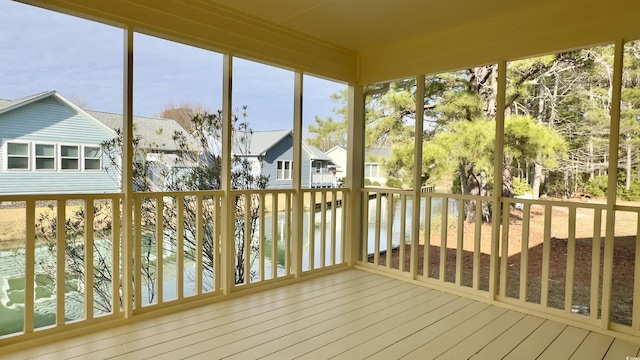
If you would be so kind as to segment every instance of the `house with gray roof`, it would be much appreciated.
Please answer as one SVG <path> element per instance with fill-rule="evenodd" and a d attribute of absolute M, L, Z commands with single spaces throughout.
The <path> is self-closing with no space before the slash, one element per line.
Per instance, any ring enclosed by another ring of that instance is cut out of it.
<path fill-rule="evenodd" d="M 48 193 L 91 193 L 120 192 L 121 184 L 119 166 L 110 163 L 101 143 L 117 136 L 116 129 L 123 128 L 123 116 L 119 114 L 84 110 L 55 91 L 50 91 L 14 100 L 0 100 L 0 194 L 24 194 L 41 193 L 44 189 Z M 184 131 L 175 121 L 171 120 L 134 116 L 134 131 L 149 158 L 148 162 L 166 170 L 176 166 L 176 161 L 170 157 L 179 150 L 172 138 L 173 131 Z M 197 150 L 198 144 L 192 137 L 186 136 L 191 147 Z M 159 189 L 164 181 L 158 179 Z"/>
<path fill-rule="evenodd" d="M 386 185 L 387 179 L 384 169 L 384 165 L 385 161 L 389 160 L 391 156 L 392 150 L 386 147 L 377 147 L 365 150 L 364 177 L 373 185 Z M 347 177 L 347 150 L 341 146 L 336 146 L 328 150 L 326 154 L 331 158 L 333 163 L 336 164 L 338 177 L 343 178 Z"/>
<path fill-rule="evenodd" d="M 268 188 L 292 188 L 293 144 L 293 130 L 272 130 L 270 131 L 252 131 L 250 135 L 248 151 L 234 150 L 235 155 L 248 159 L 252 164 L 253 173 L 269 176 Z M 303 142 L 302 147 L 302 167 L 301 172 L 302 188 L 316 188 L 337 187 L 336 167 L 330 157 L 315 147 Z"/>

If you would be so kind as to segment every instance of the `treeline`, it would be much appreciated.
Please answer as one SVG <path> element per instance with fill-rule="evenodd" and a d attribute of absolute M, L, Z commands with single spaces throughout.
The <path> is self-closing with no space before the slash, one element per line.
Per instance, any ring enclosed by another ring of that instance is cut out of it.
<path fill-rule="evenodd" d="M 550 196 L 576 196 L 584 194 L 597 197 L 606 194 L 606 178 L 609 166 L 610 111 L 612 106 L 614 46 L 603 46 L 508 62 L 507 76 L 502 195 L 507 196 L 530 191 L 536 198 L 543 194 Z M 425 91 L 423 161 L 421 168 L 423 183 L 444 184 L 459 193 L 485 195 L 493 191 L 493 174 L 497 79 L 497 64 L 426 76 Z M 371 87 L 373 96 L 368 96 L 366 114 L 366 147 L 371 148 L 392 148 L 391 159 L 382 159 L 387 177 L 401 179 L 404 186 L 412 187 L 413 157 L 415 146 L 415 78 Z M 640 141 L 640 40 L 625 44 L 618 159 L 618 194 L 622 199 L 640 200 L 640 172 L 638 152 Z M 340 120 L 316 118 L 316 123 L 308 128 L 316 136 L 309 141 L 324 150 L 346 143 L 346 121 L 344 117 Z M 335 113 L 344 115 L 344 108 L 339 108 Z"/>

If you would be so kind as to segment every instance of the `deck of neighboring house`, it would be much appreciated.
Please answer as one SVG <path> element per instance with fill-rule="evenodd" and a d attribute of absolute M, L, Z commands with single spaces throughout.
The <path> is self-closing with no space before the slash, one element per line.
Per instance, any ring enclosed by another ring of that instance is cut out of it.
<path fill-rule="evenodd" d="M 142 320 L 92 333 L 32 348 L 28 350 L 3 356 L 7 359 L 25 359 L 36 358 L 59 359 L 83 358 L 100 359 L 194 358 L 209 359 L 220 358 L 253 359 L 261 358 L 282 359 L 296 358 L 311 359 L 337 358 L 342 359 L 394 359 L 398 358 L 415 359 L 447 358 L 456 359 L 621 359 L 638 356 L 640 345 L 623 340 L 435 290 L 361 270 L 348 270 L 298 283 L 157 317 L 151 313 Z"/>

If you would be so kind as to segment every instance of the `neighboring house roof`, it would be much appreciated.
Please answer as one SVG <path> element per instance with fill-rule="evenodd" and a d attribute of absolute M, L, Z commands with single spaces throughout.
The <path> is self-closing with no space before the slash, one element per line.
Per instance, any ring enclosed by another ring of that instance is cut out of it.
<path fill-rule="evenodd" d="M 62 104 L 67 106 L 90 120 L 95 121 L 98 125 L 115 134 L 114 129 L 110 128 L 95 118 L 66 98 L 53 90 L 29 96 L 14 100 L 1 100 L 0 105 L 0 114 L 2 114 L 41 100 L 50 97 L 54 99 Z"/>
<path fill-rule="evenodd" d="M 34 101 L 40 100 L 40 99 L 57 94 L 54 90 L 45 92 L 13 100 L 0 99 L 0 114 L 6 112 L 25 105 Z"/>
<path fill-rule="evenodd" d="M 315 160 L 332 161 L 332 158 L 330 157 L 319 149 L 311 145 L 307 144 L 303 142 L 302 144 L 303 148 L 304 149 L 309 153 L 310 157 L 311 160 Z"/>
<path fill-rule="evenodd" d="M 380 148 L 375 148 L 367 149 L 365 152 L 365 161 L 368 162 L 379 162 L 379 158 L 386 160 L 390 159 L 392 154 L 392 149 L 390 148 L 382 147 Z"/>
<path fill-rule="evenodd" d="M 337 145 L 330 149 L 325 153 L 330 154 L 337 151 L 345 152 L 345 154 L 347 150 L 343 146 Z"/>
<path fill-rule="evenodd" d="M 258 156 L 265 155 L 267 152 L 269 150 L 277 144 L 287 136 L 292 134 L 292 130 L 272 130 L 268 131 L 253 131 L 251 138 L 249 153 L 248 155 L 253 156 Z"/>
<path fill-rule="evenodd" d="M 177 151 L 178 147 L 173 139 L 174 130 L 186 134 L 188 146 L 195 151 L 200 148 L 198 142 L 191 136 L 176 122 L 170 119 L 155 118 L 135 116 L 133 117 L 134 127 L 134 133 L 142 139 L 142 147 L 159 151 Z M 73 103 L 55 91 L 49 91 L 13 100 L 0 99 L 0 114 L 13 110 L 48 97 L 51 97 L 104 127 L 115 135 L 115 130 L 123 128 L 124 119 L 122 114 L 118 114 L 98 111 L 84 110 Z"/>
<path fill-rule="evenodd" d="M 293 130 L 271 130 L 267 131 L 253 131 L 251 139 L 250 147 L 248 156 L 263 156 L 273 147 L 286 137 L 293 134 Z M 331 161 L 332 159 L 318 148 L 303 142 L 302 145 L 303 150 L 307 152 L 311 160 L 318 160 Z"/>
<path fill-rule="evenodd" d="M 161 151 L 174 151 L 178 150 L 178 146 L 173 139 L 173 135 L 175 131 L 187 134 L 187 141 L 189 148 L 195 151 L 199 148 L 198 142 L 183 129 L 176 121 L 168 119 L 134 116 L 133 119 L 135 136 L 139 136 L 142 140 L 141 147 Z M 88 110 L 88 113 L 112 129 L 122 129 L 124 120 L 123 116 L 119 114 Z"/>

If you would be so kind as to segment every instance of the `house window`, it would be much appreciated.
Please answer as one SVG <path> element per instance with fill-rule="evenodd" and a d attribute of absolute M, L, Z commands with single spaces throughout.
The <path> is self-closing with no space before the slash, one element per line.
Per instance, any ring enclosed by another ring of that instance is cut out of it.
<path fill-rule="evenodd" d="M 379 177 L 379 164 L 365 164 L 364 174 L 365 178 L 370 178 Z"/>
<path fill-rule="evenodd" d="M 84 146 L 84 170 L 101 170 L 101 148 L 93 146 Z"/>
<path fill-rule="evenodd" d="M 322 171 L 322 163 L 320 161 L 316 161 L 315 164 L 315 172 L 317 173 L 321 173 Z"/>
<path fill-rule="evenodd" d="M 29 170 L 29 145 L 25 143 L 7 143 L 7 169 L 12 170 Z"/>
<path fill-rule="evenodd" d="M 277 180 L 291 180 L 292 178 L 292 161 L 278 161 L 277 164 Z"/>
<path fill-rule="evenodd" d="M 79 147 L 77 146 L 62 145 L 60 148 L 61 170 L 79 170 Z"/>
<path fill-rule="evenodd" d="M 55 170 L 55 145 L 43 144 L 35 144 L 35 170 Z"/>

